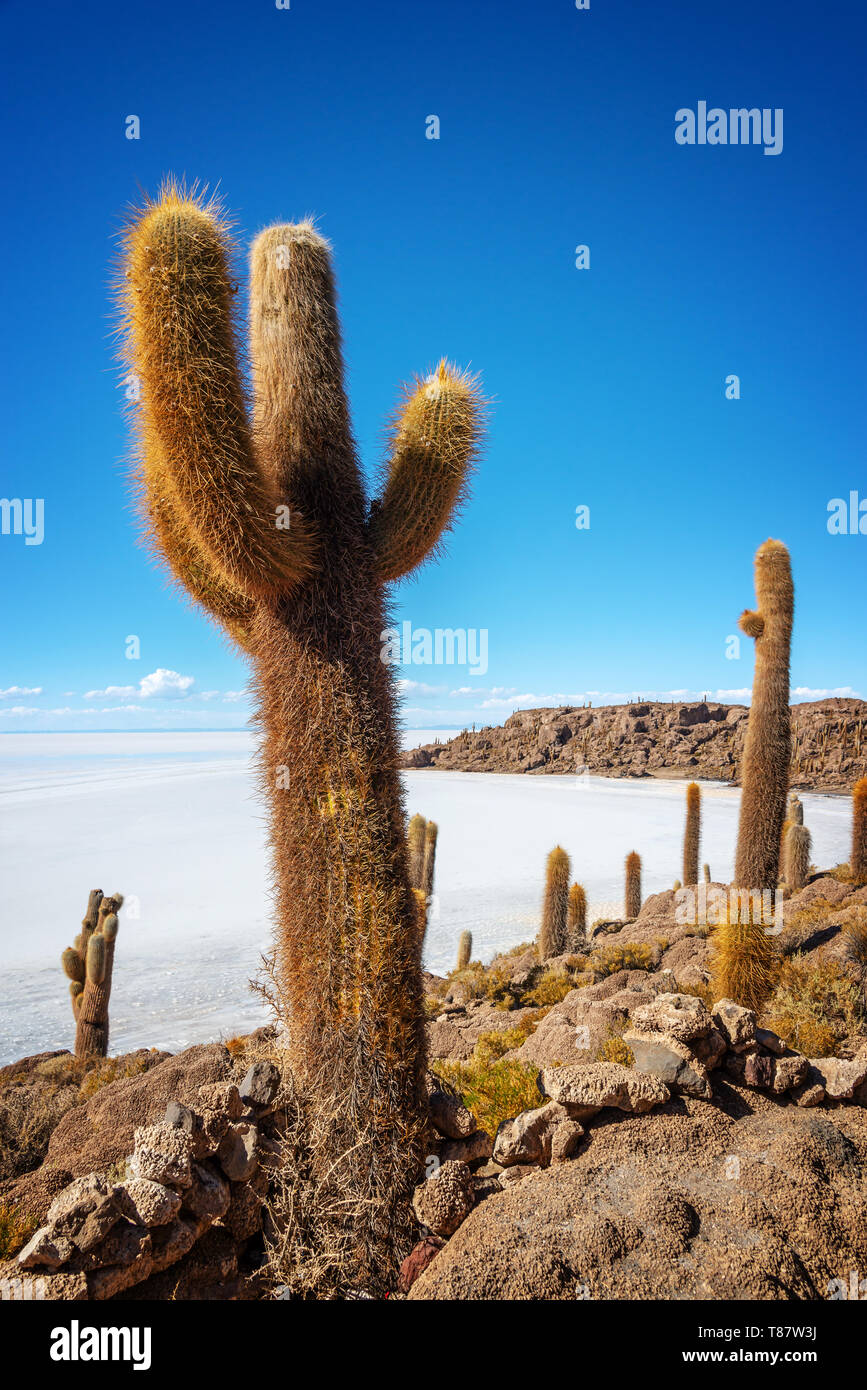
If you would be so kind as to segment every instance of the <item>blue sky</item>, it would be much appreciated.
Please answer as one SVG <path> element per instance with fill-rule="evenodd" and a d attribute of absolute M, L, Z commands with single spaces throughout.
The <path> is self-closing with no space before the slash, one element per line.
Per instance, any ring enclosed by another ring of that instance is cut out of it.
<path fill-rule="evenodd" d="M 867 535 L 829 535 L 828 502 L 867 492 L 865 464 L 863 10 L 840 1 L 698 5 L 595 0 L 582 12 L 569 0 L 442 0 L 435 6 L 341 0 L 294 0 L 286 11 L 265 0 L 152 0 L 146 7 L 13 3 L 0 6 L 8 71 L 3 82 L 7 395 L 0 491 L 7 499 L 44 499 L 43 543 L 0 534 L 4 629 L 0 668 L 2 730 L 243 726 L 247 672 L 205 619 L 181 604 L 137 544 L 125 472 L 127 433 L 111 338 L 110 272 L 125 207 L 171 172 L 219 185 L 245 242 L 265 224 L 315 213 L 335 248 L 351 397 L 360 450 L 373 487 L 381 460 L 383 424 L 402 381 L 446 355 L 481 372 L 493 405 L 487 450 L 469 507 L 443 561 L 394 589 L 396 619 L 414 627 L 486 630 L 487 670 L 416 664 L 400 668 L 406 724 L 439 727 L 500 721 L 517 706 L 668 692 L 747 692 L 752 677 L 751 643 L 725 657 L 739 611 L 753 602 L 751 556 L 769 534 L 790 545 L 798 594 L 792 680 L 797 693 L 867 693 L 863 610 Z M 783 152 L 769 157 L 759 145 L 678 145 L 674 113 L 699 104 L 784 110 Z M 576 269 L 576 246 L 590 246 L 590 269 Z M 125 138 L 127 116 L 140 117 L 141 139 Z M 728 375 L 740 377 L 740 400 L 725 399 Z M 575 528 L 577 506 L 590 507 L 590 529 Z M 440 139 L 426 139 L 428 116 L 439 116 Z M 125 657 L 129 635 L 140 639 L 139 659 Z"/>

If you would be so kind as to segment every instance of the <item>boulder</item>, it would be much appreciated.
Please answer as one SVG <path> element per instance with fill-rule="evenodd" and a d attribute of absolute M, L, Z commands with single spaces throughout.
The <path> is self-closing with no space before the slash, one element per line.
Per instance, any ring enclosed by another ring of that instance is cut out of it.
<path fill-rule="evenodd" d="M 670 1087 L 677 1093 L 687 1095 L 704 1100 L 712 1100 L 712 1090 L 705 1066 L 688 1045 L 663 1034 L 631 1030 L 624 1034 L 623 1039 L 633 1053 L 636 1068 L 654 1078 L 666 1088 Z"/>
<path fill-rule="evenodd" d="M 624 1066 L 618 1063 L 595 1062 L 542 1070 L 538 1085 L 542 1093 L 566 1107 L 570 1116 L 579 1120 L 591 1117 L 601 1109 L 610 1107 L 636 1114 L 644 1113 L 669 1099 L 669 1090 L 657 1077 Z"/>
<path fill-rule="evenodd" d="M 191 1135 L 187 1131 L 164 1123 L 139 1127 L 134 1134 L 134 1149 L 130 1165 L 131 1175 L 158 1183 L 183 1188 L 188 1187 L 192 1181 L 191 1167 L 193 1147 Z"/>
<path fill-rule="evenodd" d="M 632 1022 L 637 1030 L 644 1033 L 658 1033 L 666 1037 L 685 1044 L 706 1037 L 713 1029 L 713 1020 L 703 1002 L 695 996 L 677 993 L 663 993 L 656 996 L 651 1003 L 640 1007 L 632 1013 Z"/>
<path fill-rule="evenodd" d="M 217 1150 L 217 1156 L 225 1176 L 233 1182 L 246 1182 L 255 1174 L 258 1166 L 257 1147 L 257 1130 L 254 1125 L 244 1122 L 238 1122 L 230 1125 Z"/>
<path fill-rule="evenodd" d="M 281 1078 L 278 1068 L 271 1061 L 261 1060 L 250 1066 L 239 1088 L 240 1100 L 259 1109 L 271 1108 L 279 1090 Z"/>
<path fill-rule="evenodd" d="M 78 1250 L 85 1252 L 91 1249 L 101 1241 L 122 1216 L 112 1191 L 105 1179 L 95 1173 L 75 1180 L 56 1197 L 48 1210 L 47 1224 L 54 1236 L 67 1237 Z"/>
<path fill-rule="evenodd" d="M 714 1021 L 730 1047 L 737 1051 L 742 1051 L 756 1043 L 756 1016 L 754 1012 L 739 1005 L 731 999 L 723 999 L 715 1004 L 711 1012 Z"/>
<path fill-rule="evenodd" d="M 825 1091 L 828 1098 L 834 1100 L 846 1100 L 855 1098 L 855 1093 L 862 1088 L 867 1080 L 867 1047 L 854 1059 L 824 1058 L 810 1059 L 810 1067 Z"/>
<path fill-rule="evenodd" d="M 428 1098 L 431 1120 L 435 1128 L 446 1138 L 457 1140 L 466 1138 L 474 1133 L 478 1127 L 475 1118 L 459 1097 L 436 1086 L 435 1082 L 428 1081 Z"/>
<path fill-rule="evenodd" d="M 452 1161 L 440 1165 L 436 1171 L 414 1190 L 413 1208 L 420 1224 L 438 1236 L 447 1237 L 453 1234 L 471 1211 L 474 1204 L 474 1192 L 472 1175 L 469 1168 L 463 1163 Z"/>
<path fill-rule="evenodd" d="M 428 1236 L 416 1244 L 400 1266 L 398 1285 L 399 1291 L 403 1293 L 408 1293 L 414 1282 L 424 1271 L 443 1247 L 445 1242 L 437 1236 Z"/>
<path fill-rule="evenodd" d="M 583 1129 L 566 1108 L 554 1100 L 541 1107 L 524 1112 L 500 1124 L 494 1141 L 493 1160 L 505 1168 L 517 1164 L 546 1166 L 552 1161 L 554 1134 L 564 1123 L 568 1127 L 557 1146 L 558 1161 L 570 1156 L 583 1136 Z"/>
<path fill-rule="evenodd" d="M 466 1138 L 446 1141 L 440 1146 L 439 1153 L 441 1161 L 461 1161 L 468 1164 L 490 1159 L 493 1152 L 493 1138 L 485 1131 L 479 1130 Z"/>
<path fill-rule="evenodd" d="M 123 1216 L 134 1223 L 147 1227 L 152 1227 L 168 1224 L 177 1214 L 181 1205 L 181 1197 L 173 1189 L 158 1182 L 143 1178 L 131 1177 L 113 1187 L 113 1195 Z"/>

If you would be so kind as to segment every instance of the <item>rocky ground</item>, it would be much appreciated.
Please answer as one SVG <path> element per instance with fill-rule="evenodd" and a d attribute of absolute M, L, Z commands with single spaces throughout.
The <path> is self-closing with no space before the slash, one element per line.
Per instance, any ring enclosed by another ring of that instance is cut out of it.
<path fill-rule="evenodd" d="M 648 702 L 595 708 L 570 707 L 517 711 L 502 726 L 464 732 L 445 744 L 427 744 L 403 753 L 403 767 L 469 771 L 574 775 L 581 774 L 627 777 L 686 777 L 738 783 L 749 708 L 703 701 L 691 704 Z M 854 782 L 867 774 L 867 702 L 855 699 L 836 698 L 792 706 L 793 751 L 791 789 L 849 792 Z"/>
<path fill-rule="evenodd" d="M 595 923 L 568 954 L 542 963 L 533 944 L 442 978 L 426 975 L 431 1127 L 425 1178 L 414 1195 L 419 1240 L 404 1262 L 397 1297 L 420 1299 L 826 1299 L 867 1267 L 867 1005 L 846 944 L 854 927 L 867 928 L 867 892 L 838 871 L 818 875 L 785 905 L 780 986 L 761 1017 L 714 993 L 711 976 L 713 940 L 705 928 L 677 922 L 672 892 L 649 897 L 635 921 Z M 285 1074 L 272 1030 L 246 1038 L 195 1047 L 175 1056 L 147 1051 L 83 1066 L 63 1052 L 29 1058 L 0 1071 L 0 1125 L 5 1171 L 0 1184 L 0 1287 L 23 1298 L 26 1281 L 39 1280 L 40 1297 L 62 1299 L 266 1299 L 281 1295 L 267 1260 L 274 1185 L 291 1139 Z"/>

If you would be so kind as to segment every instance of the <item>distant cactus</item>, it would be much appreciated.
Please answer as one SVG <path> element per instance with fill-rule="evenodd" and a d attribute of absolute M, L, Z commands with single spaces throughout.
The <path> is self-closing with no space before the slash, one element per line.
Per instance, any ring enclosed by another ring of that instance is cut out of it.
<path fill-rule="evenodd" d="M 683 884 L 687 886 L 697 885 L 698 881 L 701 807 L 701 793 L 699 785 L 692 781 L 686 788 L 686 819 L 683 850 Z"/>
<path fill-rule="evenodd" d="M 809 831 L 804 825 L 792 824 L 789 829 L 786 838 L 783 876 L 788 890 L 792 892 L 798 892 L 806 885 L 809 874 L 811 847 L 811 836 Z"/>
<path fill-rule="evenodd" d="M 422 890 L 425 895 L 426 899 L 430 899 L 433 889 L 438 831 L 437 823 L 429 820 L 426 825 L 422 877 Z"/>
<path fill-rule="evenodd" d="M 867 777 L 860 779 L 853 788 L 853 799 L 852 844 L 850 870 L 853 877 L 860 883 L 867 883 Z"/>
<path fill-rule="evenodd" d="M 546 866 L 546 877 L 541 924 L 538 941 L 539 958 L 543 961 L 562 954 L 567 948 L 567 922 L 570 863 L 568 854 L 557 845 L 549 854 Z"/>
<path fill-rule="evenodd" d="M 472 933 L 468 930 L 464 930 L 461 934 L 459 940 L 457 959 L 457 969 L 460 970 L 469 965 L 471 959 L 472 947 Z"/>
<path fill-rule="evenodd" d="M 122 895 L 104 897 L 101 890 L 92 890 L 89 896 L 88 908 L 74 947 L 66 948 L 61 956 L 63 968 L 70 981 L 70 996 L 76 1025 L 75 1055 L 79 1058 L 107 1055 L 109 1036 L 109 1005 L 118 921 L 117 915 L 123 902 Z"/>
<path fill-rule="evenodd" d="M 711 872 L 709 864 L 705 863 L 703 867 L 704 882 L 709 885 L 712 881 Z"/>
<path fill-rule="evenodd" d="M 792 824 L 798 824 L 803 825 L 804 821 L 804 810 L 803 805 L 797 793 L 793 792 L 789 797 L 787 813 L 787 817 Z"/>
<path fill-rule="evenodd" d="M 673 886 L 673 891 L 676 892 L 680 891 L 682 889 L 683 885 L 680 879 L 676 879 Z"/>
<path fill-rule="evenodd" d="M 641 877 L 641 858 L 637 852 L 633 851 L 627 855 L 625 863 L 626 880 L 625 889 L 625 915 L 627 919 L 634 920 L 640 913 L 642 900 Z"/>
<path fill-rule="evenodd" d="M 578 950 L 585 940 L 586 932 L 587 903 L 585 890 L 581 884 L 574 882 L 569 890 L 567 905 L 567 949 L 574 952 Z"/>
<path fill-rule="evenodd" d="M 425 817 L 417 813 L 411 817 L 408 827 L 407 838 L 407 843 L 409 866 L 409 879 L 413 889 L 423 890 L 423 883 L 425 846 L 425 836 L 427 823 Z"/>
<path fill-rule="evenodd" d="M 742 765 L 742 793 L 735 870 L 735 885 L 742 890 L 775 889 L 778 884 L 781 834 L 785 817 L 791 750 L 789 671 L 794 599 L 789 552 L 781 542 L 769 539 L 758 549 L 755 560 L 755 583 L 759 609 L 742 613 L 739 626 L 755 640 L 756 651 L 752 698 Z"/>

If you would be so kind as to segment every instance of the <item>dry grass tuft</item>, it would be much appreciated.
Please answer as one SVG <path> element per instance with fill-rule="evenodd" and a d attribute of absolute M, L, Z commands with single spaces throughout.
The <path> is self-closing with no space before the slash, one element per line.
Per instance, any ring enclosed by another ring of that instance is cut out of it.
<path fill-rule="evenodd" d="M 807 1056 L 817 1057 L 837 1055 L 838 1045 L 851 1034 L 864 1031 L 867 1020 L 862 992 L 843 967 L 835 961 L 814 961 L 796 956 L 783 961 L 777 987 L 764 1012 L 763 1023 L 788 1041 L 789 1046 Z"/>
<path fill-rule="evenodd" d="M 0 1202 L 0 1261 L 11 1259 L 25 1246 L 35 1232 L 38 1224 L 35 1217 L 23 1215 L 13 1206 L 5 1202 Z"/>
<path fill-rule="evenodd" d="M 538 1067 L 527 1063 L 500 1060 L 489 1063 L 471 1057 L 468 1061 L 440 1060 L 433 1064 L 434 1074 L 460 1094 L 464 1103 L 474 1114 L 481 1128 L 494 1135 L 501 1122 L 514 1117 L 523 1111 L 539 1107 L 543 1102 L 537 1086 Z"/>

